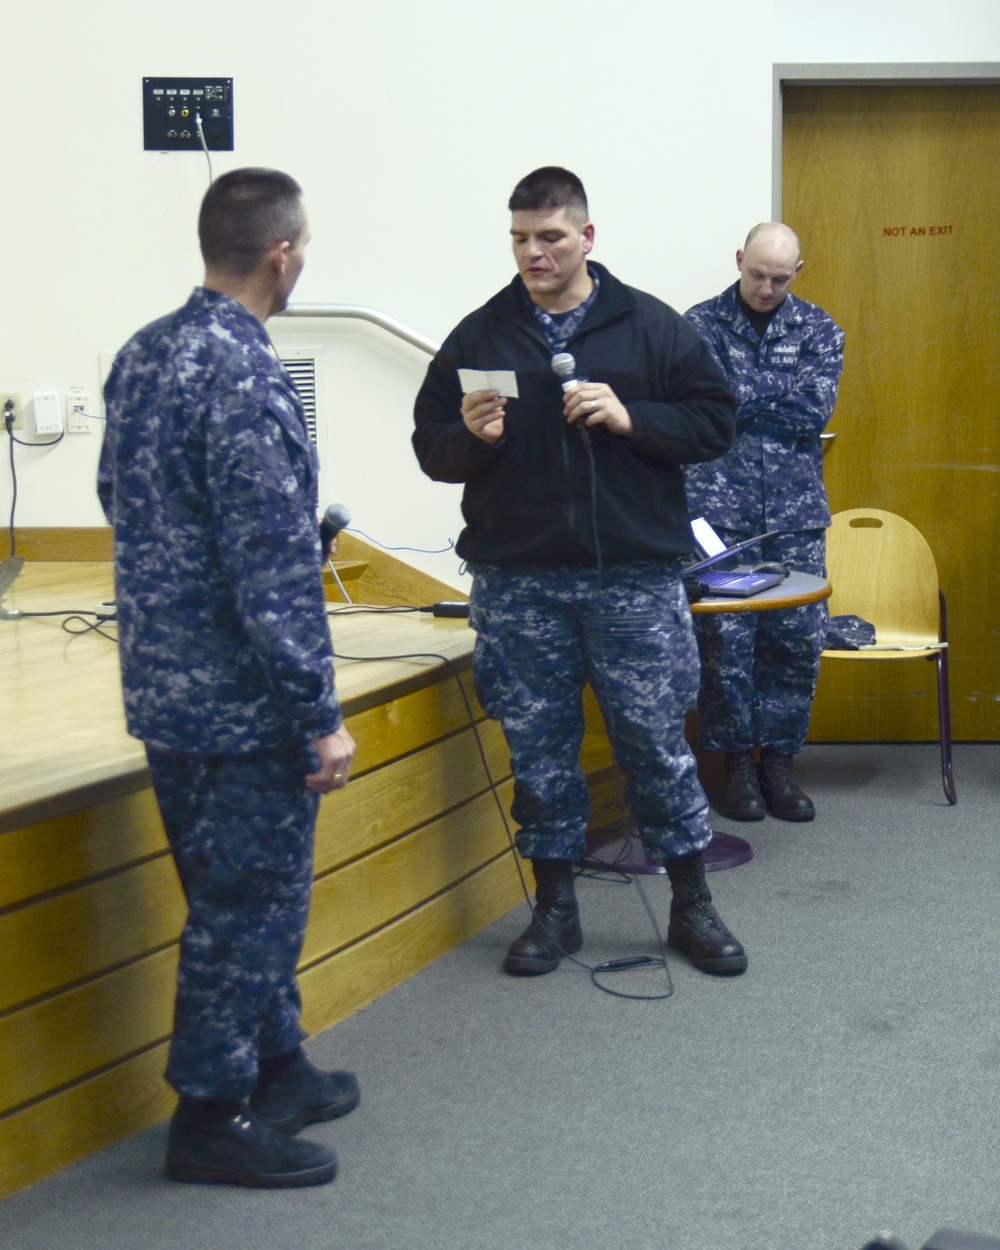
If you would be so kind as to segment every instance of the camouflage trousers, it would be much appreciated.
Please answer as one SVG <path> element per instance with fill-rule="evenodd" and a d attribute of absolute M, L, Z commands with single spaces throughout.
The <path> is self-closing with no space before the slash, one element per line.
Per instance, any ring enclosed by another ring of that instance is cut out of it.
<path fill-rule="evenodd" d="M 166 1076 L 178 1093 L 192 1098 L 243 1099 L 255 1088 L 260 1060 L 293 1049 L 305 1035 L 299 1024 L 300 1000 L 295 971 L 304 938 L 312 885 L 313 841 L 318 797 L 304 789 L 303 778 L 316 767 L 312 748 L 300 745 L 239 755 L 199 755 L 165 750 L 146 744 L 148 762 L 165 829 L 189 909 L 181 936 L 174 1023 Z"/>
<path fill-rule="evenodd" d="M 701 685 L 698 702 L 701 746 L 708 750 L 735 752 L 766 745 L 792 755 L 801 751 L 806 736 L 828 620 L 826 601 L 791 609 L 696 615 L 695 627 L 701 655 Z M 825 531 L 819 529 L 778 535 L 739 557 L 742 562 L 778 561 L 795 570 L 825 577 Z M 729 545 L 753 535 L 720 528 L 717 533 Z"/>
<path fill-rule="evenodd" d="M 584 730 L 583 687 L 589 681 L 601 707 L 617 763 L 625 776 L 625 794 L 648 854 L 661 858 L 683 856 L 705 849 L 711 837 L 706 800 L 684 732 L 684 713 L 694 705 L 698 686 L 698 658 L 689 608 L 675 562 L 645 562 L 597 570 L 567 566 L 521 570 L 475 566 L 469 622 L 477 632 L 473 678 L 485 713 L 501 722 L 510 751 L 516 791 L 510 813 L 518 824 L 517 849 L 527 858 L 576 860 L 585 853 L 590 798 L 579 759 Z"/>

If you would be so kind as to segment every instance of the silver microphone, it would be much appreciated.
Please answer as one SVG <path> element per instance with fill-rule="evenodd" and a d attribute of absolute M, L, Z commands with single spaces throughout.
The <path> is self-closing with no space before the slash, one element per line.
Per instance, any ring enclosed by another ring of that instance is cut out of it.
<path fill-rule="evenodd" d="M 564 394 L 575 388 L 588 379 L 576 377 L 576 361 L 571 353 L 565 352 L 553 355 L 550 363 L 553 370 L 559 378 Z M 590 431 L 582 417 L 576 424 L 581 436 L 589 447 Z"/>
<path fill-rule="evenodd" d="M 333 503 L 328 506 L 320 523 L 321 543 L 324 555 L 327 557 L 329 570 L 345 602 L 349 605 L 352 601 L 342 582 L 329 554 L 329 549 L 339 533 L 350 524 L 351 518 L 350 510 L 342 503 Z"/>
<path fill-rule="evenodd" d="M 586 379 L 576 378 L 576 361 L 572 354 L 564 352 L 553 355 L 551 359 L 551 367 L 560 380 L 562 390 L 565 392 L 579 385 Z"/>
<path fill-rule="evenodd" d="M 320 524 L 321 542 L 324 550 L 329 547 L 340 531 L 347 527 L 351 520 L 351 513 L 343 503 L 333 503 L 328 506 Z"/>

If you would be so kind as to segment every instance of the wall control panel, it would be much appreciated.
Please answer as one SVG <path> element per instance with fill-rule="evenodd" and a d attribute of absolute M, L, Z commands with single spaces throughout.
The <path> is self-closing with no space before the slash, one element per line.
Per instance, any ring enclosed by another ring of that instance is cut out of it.
<path fill-rule="evenodd" d="M 175 78 L 143 77 L 143 94 L 144 151 L 184 151 L 203 150 L 198 128 L 199 118 L 207 149 L 214 151 L 232 151 L 234 147 L 233 108 L 233 78 Z"/>

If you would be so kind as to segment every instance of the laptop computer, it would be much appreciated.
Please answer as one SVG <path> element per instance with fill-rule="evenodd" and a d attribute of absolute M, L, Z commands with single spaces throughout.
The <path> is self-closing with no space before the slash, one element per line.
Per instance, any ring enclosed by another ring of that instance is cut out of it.
<path fill-rule="evenodd" d="M 787 577 L 787 573 L 775 572 L 754 572 L 750 567 L 725 570 L 713 568 L 719 563 L 737 555 L 781 531 L 770 531 L 728 547 L 703 517 L 691 519 L 691 526 L 697 548 L 704 559 L 684 569 L 685 576 L 696 575 L 706 587 L 709 595 L 728 597 L 747 597 L 779 584 Z"/>

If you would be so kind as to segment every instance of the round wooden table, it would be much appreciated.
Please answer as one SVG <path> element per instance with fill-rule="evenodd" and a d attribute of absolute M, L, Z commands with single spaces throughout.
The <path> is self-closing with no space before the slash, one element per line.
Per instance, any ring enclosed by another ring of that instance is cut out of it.
<path fill-rule="evenodd" d="M 762 611 L 802 606 L 828 598 L 833 590 L 827 579 L 792 570 L 782 583 L 747 597 L 709 596 L 691 604 L 692 613 L 697 615 L 730 612 Z"/>
<path fill-rule="evenodd" d="M 798 607 L 828 598 L 833 590 L 827 579 L 792 570 L 783 582 L 757 594 L 745 597 L 708 596 L 690 605 L 693 615 L 773 610 Z M 587 854 L 579 861 L 582 867 L 597 871 L 616 871 L 625 874 L 661 874 L 667 871 L 662 862 L 649 860 L 644 853 L 638 831 L 633 828 L 628 834 L 613 836 L 606 840 L 595 839 L 588 848 Z M 713 838 L 705 852 L 705 867 L 707 871 L 717 871 L 747 862 L 753 857 L 752 846 L 745 839 L 713 829 Z"/>

